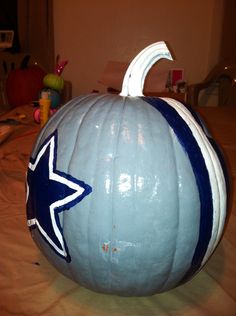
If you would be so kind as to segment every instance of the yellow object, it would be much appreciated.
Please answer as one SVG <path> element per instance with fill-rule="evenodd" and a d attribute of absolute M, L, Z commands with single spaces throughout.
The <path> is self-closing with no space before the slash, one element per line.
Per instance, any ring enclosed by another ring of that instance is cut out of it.
<path fill-rule="evenodd" d="M 18 118 L 22 120 L 26 118 L 26 115 L 24 114 L 20 114 L 19 113 Z"/>
<path fill-rule="evenodd" d="M 41 97 L 40 101 L 39 99 L 40 113 L 40 123 L 42 128 L 47 122 L 49 118 L 49 114 L 51 103 L 51 99 L 50 101 L 48 92 L 42 92 Z"/>

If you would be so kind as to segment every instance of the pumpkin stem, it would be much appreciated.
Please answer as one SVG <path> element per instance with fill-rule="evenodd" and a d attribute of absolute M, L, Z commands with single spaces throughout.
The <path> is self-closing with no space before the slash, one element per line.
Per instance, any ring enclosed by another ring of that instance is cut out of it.
<path fill-rule="evenodd" d="M 143 88 L 145 79 L 148 72 L 153 65 L 159 60 L 163 58 L 173 60 L 170 52 L 166 45 L 166 42 L 160 41 L 149 46 L 144 49 L 133 59 L 128 68 L 125 74 L 122 87 L 121 96 L 133 96 L 131 97 L 139 96 L 143 96 Z"/>
<path fill-rule="evenodd" d="M 26 55 L 22 60 L 20 65 L 20 69 L 25 69 L 29 66 L 28 65 L 30 59 L 30 55 Z"/>

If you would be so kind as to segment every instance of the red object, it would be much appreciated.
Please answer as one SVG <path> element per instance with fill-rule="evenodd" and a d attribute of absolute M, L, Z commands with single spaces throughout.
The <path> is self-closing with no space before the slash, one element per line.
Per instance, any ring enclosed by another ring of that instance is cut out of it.
<path fill-rule="evenodd" d="M 183 79 L 183 69 L 172 69 L 171 72 L 171 84 L 172 86 L 176 86 L 178 81 L 184 80 Z"/>
<path fill-rule="evenodd" d="M 16 107 L 21 105 L 28 104 L 38 99 L 39 92 L 43 89 L 43 79 L 46 73 L 42 68 L 36 65 L 32 65 L 22 69 L 22 68 L 17 69 L 10 72 L 6 81 L 6 91 L 8 102 L 12 107 Z"/>
<path fill-rule="evenodd" d="M 40 121 L 40 109 L 38 108 L 36 108 L 33 113 L 33 117 L 35 122 L 38 123 L 40 123 L 41 119 Z M 49 113 L 51 117 L 57 110 L 55 109 L 50 109 L 50 113 Z"/>

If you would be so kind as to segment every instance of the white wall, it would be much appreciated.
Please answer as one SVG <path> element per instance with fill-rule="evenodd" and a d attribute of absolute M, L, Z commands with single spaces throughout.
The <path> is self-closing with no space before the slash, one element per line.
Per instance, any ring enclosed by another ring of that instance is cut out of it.
<path fill-rule="evenodd" d="M 55 53 L 70 61 L 63 73 L 65 79 L 72 81 L 73 87 L 73 96 L 91 92 L 94 88 L 103 91 L 104 87 L 97 82 L 109 60 L 113 60 L 125 62 L 130 62 L 137 53 L 149 44 L 161 40 L 167 41 L 175 58 L 174 62 L 164 60 L 157 64 L 157 73 L 163 69 L 179 67 L 185 69 L 185 76 L 189 83 L 193 83 L 203 79 L 219 55 L 220 27 L 222 12 L 218 9 L 224 0 L 168 0 L 89 0 L 54 0 Z"/>

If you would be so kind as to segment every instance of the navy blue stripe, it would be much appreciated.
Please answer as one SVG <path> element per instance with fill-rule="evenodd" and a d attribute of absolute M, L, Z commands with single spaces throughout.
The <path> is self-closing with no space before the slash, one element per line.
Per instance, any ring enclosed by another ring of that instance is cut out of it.
<path fill-rule="evenodd" d="M 184 103 L 182 103 L 190 112 L 194 118 L 201 127 L 203 131 L 207 137 L 213 148 L 218 157 L 223 172 L 226 185 L 226 189 L 227 195 L 229 198 L 230 190 L 230 179 L 228 171 L 228 169 L 223 151 L 222 150 L 212 137 L 212 136 L 205 123 L 201 116 L 191 108 L 191 107 Z"/>
<path fill-rule="evenodd" d="M 223 151 L 222 150 L 212 137 L 212 136 L 205 123 L 201 116 L 191 108 L 191 107 L 184 103 L 182 103 L 190 112 L 194 118 L 201 127 L 203 131 L 207 137 L 213 148 L 218 157 L 219 161 L 221 165 L 224 176 L 225 181 L 226 185 L 227 196 L 229 196 L 230 190 L 230 180 L 228 172 L 228 169 Z"/>
<path fill-rule="evenodd" d="M 200 198 L 200 217 L 199 238 L 192 260 L 190 269 L 186 273 L 180 283 L 184 283 L 194 275 L 199 270 L 200 266 L 208 247 L 212 232 L 213 218 L 213 209 L 212 194 L 209 176 L 205 161 L 198 144 L 189 127 L 184 120 L 173 107 L 163 100 L 158 98 L 143 97 L 143 100 L 151 105 L 160 112 L 167 121 L 173 130 L 182 146 L 185 150 L 189 158 L 195 176 Z"/>

